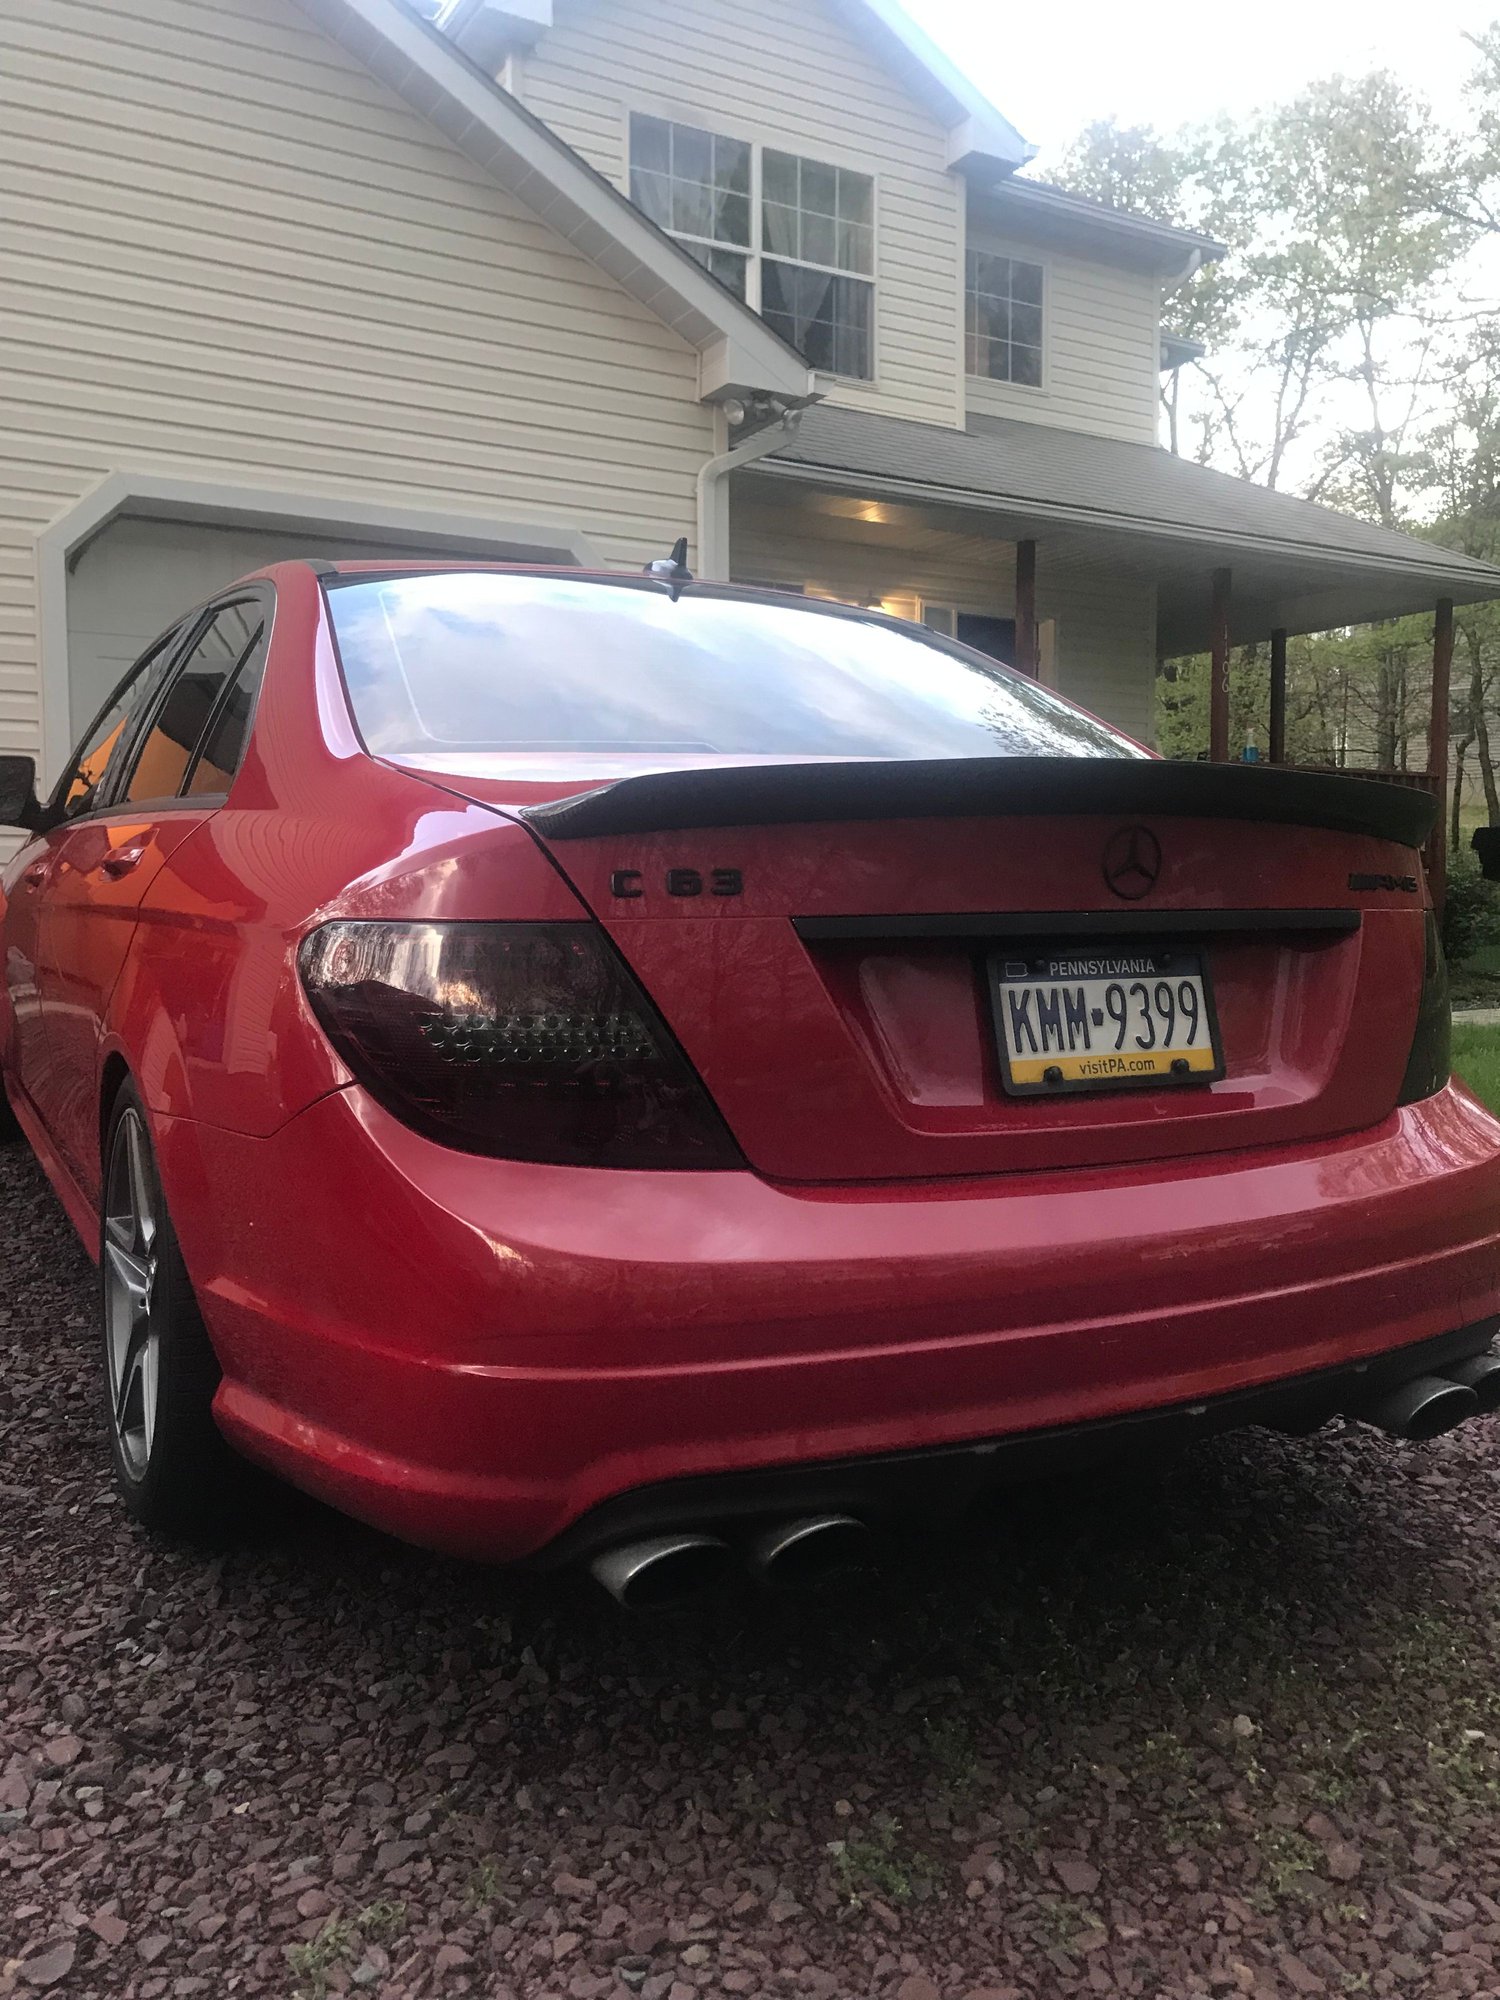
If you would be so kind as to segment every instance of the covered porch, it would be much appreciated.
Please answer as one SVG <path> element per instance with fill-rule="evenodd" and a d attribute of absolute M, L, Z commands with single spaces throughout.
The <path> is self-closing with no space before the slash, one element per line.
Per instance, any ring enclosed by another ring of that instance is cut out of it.
<path fill-rule="evenodd" d="M 734 578 L 881 606 L 994 652 L 1145 741 L 1154 737 L 1154 682 L 1160 659 L 1207 653 L 1212 659 L 1208 730 L 1200 754 L 1223 762 L 1241 753 L 1229 739 L 1229 667 L 1234 648 L 1269 641 L 1272 673 L 1262 748 L 1271 762 L 1284 761 L 1287 637 L 1420 613 L 1433 619 L 1432 701 L 1426 768 L 1392 775 L 1443 793 L 1449 772 L 1449 678 L 1455 605 L 1500 597 L 1500 568 L 1176 458 L 1163 450 L 1015 420 L 973 416 L 967 430 L 951 430 L 825 405 L 809 409 L 793 436 L 735 476 L 730 521 Z"/>

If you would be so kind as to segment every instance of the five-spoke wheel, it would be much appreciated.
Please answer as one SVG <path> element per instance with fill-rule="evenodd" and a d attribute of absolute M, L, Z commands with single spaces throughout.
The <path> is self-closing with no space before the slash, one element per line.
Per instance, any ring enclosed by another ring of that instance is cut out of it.
<path fill-rule="evenodd" d="M 109 1399 L 119 1455 L 128 1475 L 139 1480 L 149 1467 L 155 1430 L 159 1384 L 160 1334 L 154 1318 L 157 1269 L 157 1197 L 148 1139 L 140 1114 L 128 1104 L 115 1121 L 106 1178 L 103 1249 L 105 1337 Z"/>
<path fill-rule="evenodd" d="M 124 1083 L 114 1100 L 105 1137 L 100 1246 L 100 1320 L 111 1453 L 122 1497 L 132 1514 L 149 1526 L 186 1537 L 218 1532 L 236 1518 L 255 1491 L 255 1474 L 228 1446 L 213 1421 L 212 1406 L 221 1375 L 173 1230 L 144 1105 L 132 1082 Z"/>

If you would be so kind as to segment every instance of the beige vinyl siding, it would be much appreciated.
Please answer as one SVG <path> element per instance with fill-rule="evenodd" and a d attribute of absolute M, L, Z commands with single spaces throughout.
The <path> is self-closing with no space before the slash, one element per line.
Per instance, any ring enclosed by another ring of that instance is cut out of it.
<path fill-rule="evenodd" d="M 731 506 L 732 573 L 735 580 L 797 588 L 855 603 L 877 602 L 894 615 L 916 619 L 924 602 L 1000 617 L 1014 616 L 1014 544 L 982 532 L 970 534 L 930 523 L 918 508 L 820 495 L 813 503 L 762 478 L 751 490 L 736 489 Z M 1154 583 L 1087 563 L 1059 561 L 1044 543 L 1039 550 L 1037 592 L 1038 620 L 1052 623 L 1053 681 L 1061 693 L 1145 742 L 1153 740 L 1156 655 L 1156 600 Z"/>
<path fill-rule="evenodd" d="M 962 183 L 946 170 L 946 132 L 820 0 L 556 0 L 554 28 L 509 73 L 528 107 L 606 176 L 628 192 L 627 131 L 632 108 L 875 174 L 877 184 L 876 381 L 864 385 L 826 378 L 821 385 L 832 400 L 943 424 L 962 422 L 958 305 Z"/>
<path fill-rule="evenodd" d="M 1160 291 L 1155 277 L 1093 261 L 1084 261 L 974 227 L 968 237 L 970 245 L 1042 264 L 1044 271 L 1044 382 L 1039 390 L 971 376 L 967 383 L 967 408 L 982 414 L 1011 417 L 1139 442 L 1156 442 L 1159 404 Z"/>
<path fill-rule="evenodd" d="M 697 354 L 461 155 L 286 0 L 8 0 L 0 12 L 0 267 L 7 310 L 0 322 L 0 749 L 36 750 L 39 737 L 34 535 L 112 472 L 148 473 L 574 527 L 614 561 L 637 564 L 693 528 L 696 474 L 713 447 L 711 414 L 697 399 Z"/>
<path fill-rule="evenodd" d="M 1039 616 L 1055 618 L 1059 691 L 1147 745 L 1155 742 L 1156 604 L 1156 584 L 1138 576 L 1092 568 L 1055 575 L 1038 589 Z"/>

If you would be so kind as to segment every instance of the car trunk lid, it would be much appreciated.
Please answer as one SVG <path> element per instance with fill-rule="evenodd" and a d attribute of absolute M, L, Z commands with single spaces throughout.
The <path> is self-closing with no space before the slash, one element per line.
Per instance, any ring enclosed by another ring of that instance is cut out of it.
<path fill-rule="evenodd" d="M 767 1175 L 796 1181 L 859 1182 L 1105 1166 L 1312 1140 L 1375 1124 L 1396 1106 L 1423 982 L 1425 900 L 1415 850 L 1433 816 L 1424 794 L 1358 779 L 1155 761 L 1033 758 L 779 765 L 649 773 L 518 810 L 614 941 L 694 1063 L 752 1165 Z M 1131 969 L 1152 956 L 1172 973 L 1199 971 L 1216 1015 L 1222 1075 L 1019 1096 L 1006 1089 L 994 987 L 1009 969 L 1056 959 L 1071 979 L 1082 960 Z M 501 791 L 468 771 L 439 779 L 472 796 Z"/>

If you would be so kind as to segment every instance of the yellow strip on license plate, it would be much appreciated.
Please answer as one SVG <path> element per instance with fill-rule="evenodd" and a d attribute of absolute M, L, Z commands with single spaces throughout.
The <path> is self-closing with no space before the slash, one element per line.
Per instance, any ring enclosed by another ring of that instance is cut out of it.
<path fill-rule="evenodd" d="M 997 956 L 991 963 L 992 991 L 1006 1089 L 1019 1095 L 1146 1084 L 1212 1081 L 1222 1072 L 1210 985 L 1198 952 L 1073 947 L 1019 958 Z"/>

